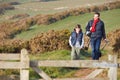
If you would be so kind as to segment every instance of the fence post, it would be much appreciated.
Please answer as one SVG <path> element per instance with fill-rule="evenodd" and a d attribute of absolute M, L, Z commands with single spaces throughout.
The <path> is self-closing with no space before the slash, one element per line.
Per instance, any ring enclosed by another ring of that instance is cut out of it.
<path fill-rule="evenodd" d="M 21 62 L 20 75 L 20 80 L 29 80 L 29 60 L 28 53 L 26 49 L 22 49 L 21 52 L 21 60 L 20 58 Z"/>
<path fill-rule="evenodd" d="M 117 80 L 117 66 L 115 67 L 110 67 L 108 73 L 109 80 Z M 116 64 L 117 64 L 117 55 L 108 55 L 108 60 Z"/>

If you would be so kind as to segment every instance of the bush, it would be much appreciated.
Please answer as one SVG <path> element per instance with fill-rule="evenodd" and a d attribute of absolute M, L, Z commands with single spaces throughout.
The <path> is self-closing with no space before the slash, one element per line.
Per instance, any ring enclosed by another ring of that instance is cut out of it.
<path fill-rule="evenodd" d="M 34 38 L 29 41 L 19 40 L 13 39 L 15 40 L 4 40 L 0 42 L 0 53 L 7 53 L 7 52 L 11 53 L 12 51 L 12 53 L 21 52 L 19 51 L 23 48 L 25 48 L 33 53 L 38 53 L 50 51 L 57 50 L 65 49 L 69 49 L 68 41 L 70 34 L 69 30 L 65 30 L 57 31 L 52 30 L 50 31 L 49 31 L 45 33 L 41 33 Z"/>
<path fill-rule="evenodd" d="M 108 3 L 108 7 L 111 11 L 111 9 L 120 8 L 120 1 L 118 1 L 114 2 Z"/>
<path fill-rule="evenodd" d="M 99 11 L 99 7 L 98 9 L 99 6 L 91 6 L 90 8 L 90 12 L 98 12 Z"/>
<path fill-rule="evenodd" d="M 120 56 L 120 29 L 118 29 L 114 31 L 109 33 L 108 34 L 107 36 L 110 41 L 110 44 L 113 48 L 112 52 L 113 50 L 113 53 L 118 54 L 119 58 Z"/>
<path fill-rule="evenodd" d="M 1 41 L 0 44 L 0 53 L 20 53 L 21 49 L 25 48 L 28 49 L 29 49 L 28 41 L 18 40 L 3 40 L 5 41 Z"/>
<path fill-rule="evenodd" d="M 54 14 L 57 16 L 55 18 L 59 17 L 58 18 L 57 20 L 60 20 L 65 19 L 65 18 L 70 16 L 70 13 L 67 11 L 65 11 L 60 13 Z"/>
<path fill-rule="evenodd" d="M 99 11 L 104 11 L 108 10 L 107 6 L 104 4 L 102 5 L 101 5 L 98 7 Z"/>
<path fill-rule="evenodd" d="M 43 15 L 45 16 L 40 16 L 40 17 L 37 22 L 37 24 L 50 24 L 54 22 L 55 22 L 57 21 L 53 18 L 52 17 L 51 15 Z"/>
<path fill-rule="evenodd" d="M 0 8 L 0 15 L 3 14 L 4 14 L 4 9 Z"/>
<path fill-rule="evenodd" d="M 19 5 L 21 3 L 17 2 L 9 2 L 10 5 Z"/>
<path fill-rule="evenodd" d="M 10 5 L 12 4 L 6 3 L 1 3 L 0 6 L 0 14 L 4 14 L 4 11 L 7 10 L 11 10 L 15 9 L 14 6 Z"/>
<path fill-rule="evenodd" d="M 28 14 L 17 14 L 12 16 L 11 16 L 7 19 L 14 19 L 19 18 L 20 19 L 25 18 L 31 16 Z"/>
<path fill-rule="evenodd" d="M 11 10 L 15 9 L 14 6 L 13 6 L 8 3 L 2 3 L 4 4 L 0 4 L 0 8 L 4 9 L 5 10 Z"/>
<path fill-rule="evenodd" d="M 30 49 L 32 52 L 33 53 L 44 52 L 56 50 L 65 49 L 69 49 L 68 42 L 68 41 L 70 34 L 69 30 L 65 30 L 57 31 L 52 30 L 50 31 L 49 31 L 45 33 L 41 33 L 34 38 L 29 41 Z"/>

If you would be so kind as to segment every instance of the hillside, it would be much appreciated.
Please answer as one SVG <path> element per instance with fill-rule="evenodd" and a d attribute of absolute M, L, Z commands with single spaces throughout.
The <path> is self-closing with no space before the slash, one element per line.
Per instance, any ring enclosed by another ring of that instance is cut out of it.
<path fill-rule="evenodd" d="M 35 25 L 31 27 L 30 28 L 29 30 L 21 33 L 15 36 L 15 38 L 19 39 L 23 39 L 28 40 L 33 37 L 39 33 L 44 32 L 46 32 L 50 30 L 54 30 L 52 29 L 56 30 L 69 29 L 71 32 L 76 24 L 81 24 L 82 26 L 83 31 L 85 31 L 85 27 L 87 23 L 91 18 L 92 20 L 93 14 L 94 13 L 87 13 L 82 15 L 76 16 L 71 16 L 65 19 L 49 25 Z M 107 33 L 114 30 L 118 28 L 120 28 L 120 24 L 119 22 L 120 18 L 120 14 L 118 13 L 120 13 L 120 9 L 115 9 L 113 10 L 105 11 L 101 12 L 101 18 L 105 23 L 105 25 Z"/>
<path fill-rule="evenodd" d="M 11 10 L 5 10 L 4 15 L 0 15 L 0 22 L 3 24 L 0 24 L 0 37 L 2 36 L 6 38 L 4 39 L 5 38 L 0 39 L 1 40 L 0 45 L 0 51 L 1 53 L 10 52 L 20 52 L 21 48 L 25 48 L 29 51 L 30 55 L 30 60 L 70 60 L 70 48 L 68 44 L 68 40 L 70 33 L 73 29 L 76 24 L 81 24 L 82 26 L 83 31 L 85 32 L 85 27 L 87 23 L 93 16 L 93 12 L 96 7 L 90 8 L 88 9 L 94 9 L 86 13 L 80 13 L 75 16 L 74 14 L 76 13 L 75 9 L 72 9 L 71 14 L 73 10 L 73 14 L 61 19 L 59 19 L 55 22 L 48 24 L 41 24 L 37 25 L 37 21 L 38 17 L 40 20 L 41 16 L 40 16 L 42 13 L 42 16 L 48 14 L 52 15 L 52 13 L 54 18 L 55 13 L 60 14 L 58 13 L 70 9 L 75 7 L 77 11 L 77 7 L 86 6 L 97 5 L 105 3 L 111 1 L 117 1 L 115 0 L 102 0 L 98 1 L 94 0 L 40 0 L 43 1 L 37 0 L 0 0 L 0 4 L 1 2 L 5 2 L 16 1 L 21 3 L 18 5 L 13 5 L 11 6 L 15 9 Z M 101 60 L 107 59 L 107 54 L 109 53 L 113 53 L 112 50 L 115 53 L 119 54 L 120 50 L 120 8 L 118 9 L 114 9 L 116 4 L 114 4 L 109 10 L 108 7 L 110 6 L 104 7 L 106 11 L 102 11 L 101 14 L 101 18 L 105 23 L 106 33 L 107 31 L 108 36 L 107 36 L 110 41 L 110 42 L 109 46 L 105 47 L 105 50 L 102 50 L 102 55 Z M 48 68 L 42 67 L 42 71 L 43 70 L 52 77 L 82 77 L 89 73 L 88 72 L 92 71 L 92 69 L 84 69 L 86 70 L 81 69 L 77 69 L 67 68 L 69 69 L 63 68 Z M 80 57 L 82 60 L 91 59 L 91 49 L 87 50 L 89 51 L 82 51 L 82 53 Z M 20 71 L 6 70 L 0 70 L 0 79 L 1 80 L 1 75 L 10 75 L 12 74 L 19 75 L 18 72 Z M 30 80 L 35 80 L 35 78 L 40 78 L 36 73 L 31 70 L 30 71 Z M 118 69 L 118 77 L 120 74 L 120 69 Z M 10 16 L 14 17 L 11 19 L 7 20 Z M 60 15 L 60 16 L 64 17 L 64 14 Z M 34 16 L 34 19 L 30 18 Z M 5 80 L 6 80 L 7 77 L 5 76 Z M 87 73 L 84 75 L 85 71 Z M 101 8 L 104 10 L 102 6 Z M 36 15 L 39 14 L 39 16 Z M 4 21 L 4 23 L 1 22 Z M 20 17 L 22 16 L 23 18 Z M 105 75 L 106 77 L 106 72 Z"/>
<path fill-rule="evenodd" d="M 114 14 L 114 20 L 118 24 L 119 19 L 117 22 L 115 17 L 120 16 L 118 15 L 119 11 L 120 5 L 120 1 L 114 1 L 116 2 L 111 2 L 109 3 L 96 6 L 95 5 L 88 7 L 77 8 L 64 11 L 59 13 L 51 14 L 40 14 L 32 17 L 26 18 L 26 17 L 30 15 L 26 14 L 18 14 L 13 16 L 12 19 L 14 20 L 14 18 L 22 18 L 15 21 L 10 20 L 11 21 L 5 21 L 0 23 L 0 40 L 1 38 L 0 47 L 0 51 L 3 52 L 18 52 L 22 49 L 20 48 L 25 48 L 31 51 L 32 52 L 38 52 L 49 51 L 59 49 L 63 49 L 63 47 L 65 43 L 66 47 L 68 46 L 67 44 L 70 32 L 72 31 L 74 26 L 79 23 L 80 24 L 83 26 L 83 30 L 84 32 L 85 24 L 87 24 L 88 20 L 92 19 L 93 13 L 95 11 L 101 11 L 101 13 L 106 13 L 105 16 L 113 16 L 113 15 L 110 15 L 109 14 L 112 9 L 116 10 L 111 12 L 116 12 L 116 13 L 116 14 L 112 13 L 113 14 Z M 27 35 L 22 35 L 24 36 L 28 39 L 27 40 L 23 38 L 14 38 L 16 34 L 19 34 L 23 32 L 27 32 L 31 31 L 31 33 L 26 33 L 29 34 L 27 38 Z M 11 5 L 11 3 L 9 4 L 3 4 L 3 5 L 2 9 L 6 9 L 11 8 L 7 5 Z M 111 26 L 111 21 L 108 23 L 110 24 L 109 28 L 107 30 L 112 28 L 110 26 L 115 27 L 114 25 L 112 25 Z M 57 39 L 54 37 L 61 37 L 61 38 L 62 39 Z M 60 45 L 59 46 L 58 41 L 61 42 L 62 45 Z M 90 17 L 87 20 L 86 18 L 87 15 Z M 44 41 L 44 39 L 49 39 L 46 41 Z M 113 18 L 113 17 L 109 17 L 112 18 L 109 20 L 112 20 Z M 57 47 L 51 47 L 55 45 Z M 115 22 L 112 21 L 112 24 Z M 56 35 L 51 35 L 51 34 L 55 34 Z M 51 39 L 54 38 L 55 40 Z M 108 19 L 105 20 L 108 21 Z M 118 26 L 117 24 L 116 28 Z M 52 43 L 53 41 L 54 43 L 54 44 Z M 46 45 L 50 44 L 49 45 L 49 46 Z M 102 17 L 104 18 L 103 15 Z M 60 31 L 55 31 L 58 30 Z M 64 37 L 61 36 L 66 36 Z M 36 42 L 37 40 L 37 44 Z M 47 50 L 46 48 L 47 46 Z M 103 11 L 105 12 L 102 12 Z M 89 13 L 89 16 L 88 14 Z M 35 30 L 36 29 L 38 30 Z M 66 29 L 68 30 L 65 30 Z M 51 31 L 48 31 L 49 30 Z M 41 34 L 38 34 L 39 33 Z M 58 35 L 60 36 L 57 36 Z"/>
<path fill-rule="evenodd" d="M 94 0 L 73 0 L 75 1 L 71 0 L 43 0 L 43 2 L 42 2 L 39 0 L 0 0 L 0 3 L 7 2 L 17 2 L 21 3 L 17 5 L 13 5 L 15 9 L 13 10 L 8 10 L 3 13 L 5 14 L 1 16 L 0 14 L 0 21 L 4 21 L 6 20 L 11 16 L 19 14 L 27 14 L 31 16 L 34 16 L 38 14 L 51 14 L 64 11 L 70 9 L 72 9 L 85 6 L 87 7 L 87 6 L 89 7 L 93 5 L 98 5 L 103 4 L 109 2 L 116 1 L 118 0 L 102 0 L 98 1 Z"/>

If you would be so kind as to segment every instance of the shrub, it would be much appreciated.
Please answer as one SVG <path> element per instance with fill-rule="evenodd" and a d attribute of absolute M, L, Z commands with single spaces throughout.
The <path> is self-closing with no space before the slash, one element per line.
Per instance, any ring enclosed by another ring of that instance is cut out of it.
<path fill-rule="evenodd" d="M 65 18 L 70 16 L 70 13 L 68 11 L 64 11 L 62 12 L 53 14 L 53 17 L 56 18 L 57 21 L 64 19 L 65 19 Z"/>
<path fill-rule="evenodd" d="M 21 3 L 17 2 L 9 2 L 10 5 L 19 5 Z"/>
<path fill-rule="evenodd" d="M 51 17 L 51 15 L 44 15 L 42 16 L 38 19 L 37 24 L 50 24 L 51 22 L 50 23 Z"/>
<path fill-rule="evenodd" d="M 98 9 L 99 6 L 96 6 L 94 5 L 90 7 L 90 12 L 95 12 L 99 11 L 99 7 Z"/>
<path fill-rule="evenodd" d="M 0 6 L 0 14 L 4 14 L 4 11 L 7 10 L 11 10 L 15 9 L 14 6 L 10 5 L 12 4 L 6 3 L 1 3 Z"/>
<path fill-rule="evenodd" d="M 107 7 L 109 10 L 117 8 L 120 8 L 120 1 L 115 1 L 117 2 L 111 2 L 104 4 L 108 6 Z"/>
<path fill-rule="evenodd" d="M 65 30 L 57 31 L 52 30 L 50 31 L 49 31 L 45 33 L 41 33 L 34 38 L 29 41 L 30 49 L 32 52 L 33 53 L 43 52 L 55 50 L 59 49 L 57 50 L 64 49 L 69 49 L 68 42 L 68 41 L 70 34 L 69 30 Z"/>
<path fill-rule="evenodd" d="M 104 3 L 103 5 L 99 5 L 98 9 L 100 10 L 98 11 L 105 11 L 109 9 L 107 7 Z"/>
<path fill-rule="evenodd" d="M 21 49 L 24 48 L 29 49 L 28 41 L 18 40 L 3 40 L 5 41 L 1 41 L 0 44 L 0 53 L 20 53 Z"/>
<path fill-rule="evenodd" d="M 11 10 L 15 9 L 14 6 L 13 6 L 8 3 L 2 3 L 4 4 L 0 4 L 0 8 L 4 9 L 5 10 Z"/>
<path fill-rule="evenodd" d="M 118 29 L 114 31 L 109 33 L 108 34 L 107 36 L 110 41 L 110 44 L 113 48 L 112 52 L 113 50 L 113 53 L 119 54 L 118 55 L 120 58 L 120 29 Z"/>
<path fill-rule="evenodd" d="M 12 16 L 11 16 L 7 19 L 14 19 L 19 18 L 20 19 L 25 18 L 31 16 L 28 14 L 17 14 Z"/>
<path fill-rule="evenodd" d="M 76 16 L 82 14 L 89 12 L 89 9 L 85 7 L 80 7 L 82 8 L 78 8 L 69 10 L 69 14 L 72 16 Z"/>
<path fill-rule="evenodd" d="M 4 14 L 4 9 L 0 8 L 0 15 L 3 14 Z"/>

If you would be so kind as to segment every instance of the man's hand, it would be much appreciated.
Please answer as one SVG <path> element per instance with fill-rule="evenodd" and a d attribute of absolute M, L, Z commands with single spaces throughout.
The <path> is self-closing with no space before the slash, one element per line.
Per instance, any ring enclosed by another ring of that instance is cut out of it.
<path fill-rule="evenodd" d="M 103 40 L 107 43 L 110 42 L 106 39 Z"/>
<path fill-rule="evenodd" d="M 90 32 L 92 29 L 92 27 L 90 27 Z"/>
<path fill-rule="evenodd" d="M 80 46 L 80 49 L 84 49 L 84 46 Z"/>

